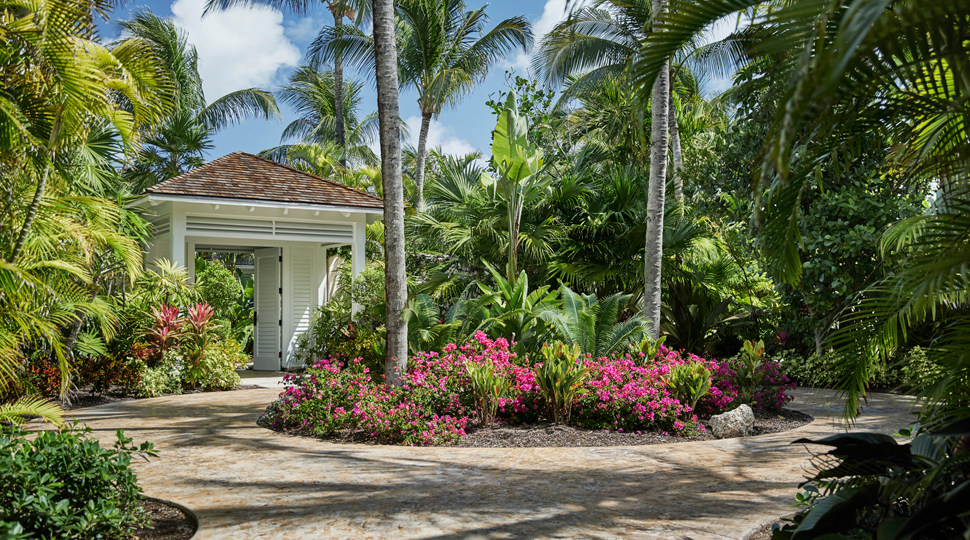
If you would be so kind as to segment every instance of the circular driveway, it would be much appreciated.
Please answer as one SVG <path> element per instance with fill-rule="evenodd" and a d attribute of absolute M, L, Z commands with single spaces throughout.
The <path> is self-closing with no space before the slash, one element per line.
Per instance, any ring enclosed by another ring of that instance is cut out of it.
<path fill-rule="evenodd" d="M 137 443 L 151 440 L 159 451 L 159 458 L 134 464 L 146 495 L 182 503 L 197 515 L 200 525 L 196 539 L 491 539 L 738 539 L 775 517 L 791 512 L 797 486 L 809 468 L 810 449 L 789 442 L 802 437 L 820 437 L 839 431 L 837 402 L 832 391 L 798 390 L 792 407 L 816 416 L 815 421 L 796 430 L 748 438 L 649 446 L 577 448 L 504 448 L 401 447 L 339 444 L 279 434 L 254 425 L 258 415 L 279 393 L 278 388 L 216 392 L 122 402 L 73 411 L 73 417 L 92 428 L 99 439 L 109 444 L 119 428 Z M 910 423 L 911 397 L 877 394 L 872 396 L 853 430 L 893 433 Z M 830 412 L 824 403 L 836 404 Z"/>

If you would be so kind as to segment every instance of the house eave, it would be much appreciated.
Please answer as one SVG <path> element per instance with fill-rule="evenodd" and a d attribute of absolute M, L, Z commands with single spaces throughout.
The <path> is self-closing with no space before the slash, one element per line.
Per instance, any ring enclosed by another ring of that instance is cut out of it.
<path fill-rule="evenodd" d="M 353 206 L 306 203 L 296 203 L 290 202 L 241 199 L 218 197 L 184 196 L 179 195 L 153 194 L 149 193 L 131 204 L 135 206 L 154 206 L 166 202 L 175 202 L 248 207 L 324 211 L 332 211 L 348 213 L 360 213 L 372 215 L 383 215 L 383 209 Z"/>

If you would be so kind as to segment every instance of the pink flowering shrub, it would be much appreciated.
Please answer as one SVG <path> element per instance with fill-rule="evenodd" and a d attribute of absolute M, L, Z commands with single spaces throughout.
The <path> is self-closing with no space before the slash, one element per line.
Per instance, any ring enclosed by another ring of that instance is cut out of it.
<path fill-rule="evenodd" d="M 411 356 L 401 389 L 376 382 L 359 358 L 350 360 L 335 358 L 320 360 L 301 374 L 286 376 L 288 386 L 261 421 L 270 428 L 319 436 L 348 435 L 388 444 L 435 445 L 454 443 L 466 434 L 466 429 L 476 424 L 475 398 L 466 364 L 491 365 L 495 373 L 511 382 L 506 397 L 499 399 L 496 423 L 512 425 L 540 422 L 544 408 L 533 365 L 515 355 L 507 339 L 490 339 L 480 331 L 471 342 L 459 346 L 451 343 L 440 352 L 424 352 Z M 677 353 L 661 347 L 653 360 L 624 355 L 612 358 L 582 358 L 590 372 L 572 409 L 573 422 L 585 428 L 630 431 L 658 431 L 687 434 L 704 429 L 698 419 L 730 409 L 739 400 L 737 385 L 732 386 L 730 364 Z M 714 374 L 710 393 L 699 402 L 695 412 L 672 396 L 663 381 L 672 366 L 690 362 L 701 363 Z M 784 390 L 790 386 L 771 364 L 765 380 L 781 386 L 766 389 L 758 402 L 766 406 L 780 406 L 786 402 Z"/>
<path fill-rule="evenodd" d="M 284 431 L 291 431 L 320 436 L 327 436 L 346 431 L 381 443 L 394 444 L 429 445 L 445 444 L 464 436 L 468 420 L 468 413 L 462 403 L 443 398 L 440 392 L 424 388 L 412 389 L 395 387 L 375 383 L 359 358 L 347 361 L 331 358 L 318 361 L 301 375 L 287 375 L 284 380 L 288 385 L 264 419 L 267 427 Z"/>
<path fill-rule="evenodd" d="M 756 409 L 773 409 L 780 408 L 795 398 L 787 392 L 796 387 L 795 383 L 781 373 L 780 364 L 774 361 L 765 360 L 759 369 L 763 377 L 761 385 L 756 390 L 752 399 L 751 406 Z M 737 382 L 736 365 L 739 359 L 734 358 L 719 362 L 719 368 L 713 372 L 713 379 L 724 391 L 739 399 L 741 390 Z"/>

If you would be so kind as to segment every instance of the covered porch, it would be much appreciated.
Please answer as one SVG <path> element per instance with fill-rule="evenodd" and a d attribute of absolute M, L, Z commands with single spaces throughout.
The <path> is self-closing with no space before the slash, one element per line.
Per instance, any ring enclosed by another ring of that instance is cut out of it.
<path fill-rule="evenodd" d="M 338 263 L 335 250 L 346 245 L 350 247 L 352 276 L 363 270 L 365 258 L 366 226 L 383 218 L 383 201 L 376 196 L 290 168 L 254 155 L 238 152 L 218 159 L 190 172 L 152 187 L 137 204 L 149 209 L 153 235 L 145 256 L 146 267 L 152 268 L 163 258 L 186 269 L 193 280 L 196 252 L 226 252 L 249 253 L 253 254 L 255 287 L 254 370 L 291 369 L 301 367 L 296 357 L 298 339 L 309 327 L 314 311 L 329 299 Z"/>

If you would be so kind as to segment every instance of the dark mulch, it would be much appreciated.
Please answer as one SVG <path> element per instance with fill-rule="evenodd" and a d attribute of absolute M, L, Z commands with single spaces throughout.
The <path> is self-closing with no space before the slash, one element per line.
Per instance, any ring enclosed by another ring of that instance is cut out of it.
<path fill-rule="evenodd" d="M 126 393 L 119 387 L 113 387 L 112 389 L 100 394 L 93 393 L 88 389 L 81 389 L 72 396 L 69 401 L 63 401 L 58 399 L 52 400 L 61 406 L 61 408 L 67 411 L 77 409 L 102 405 L 116 402 L 143 399 Z M 250 385 L 239 385 L 233 390 L 245 390 L 258 388 L 258 386 Z M 190 394 L 209 392 L 203 390 L 192 390 L 183 393 Z"/>
<path fill-rule="evenodd" d="M 666 435 L 656 432 L 623 432 L 604 430 L 591 430 L 549 423 L 541 423 L 522 426 L 497 426 L 490 429 L 471 428 L 467 431 L 468 435 L 453 445 L 461 447 L 502 448 L 529 447 L 584 447 L 607 446 L 631 446 L 676 443 L 711 440 L 717 439 L 710 433 L 710 427 L 705 425 L 706 432 L 690 436 Z M 791 430 L 811 422 L 814 418 L 804 413 L 789 409 L 780 409 L 772 411 L 755 411 L 756 420 L 753 435 L 760 435 Z M 333 434 L 315 437 L 332 442 L 377 445 L 381 443 L 361 432 L 341 431 Z M 256 424 L 272 430 L 262 415 Z M 308 435 L 297 430 L 283 431 L 294 436 Z"/>
<path fill-rule="evenodd" d="M 604 446 L 629 446 L 715 440 L 708 426 L 706 432 L 690 436 L 666 435 L 656 432 L 641 432 L 595 431 L 548 423 L 535 425 L 508 427 L 495 427 L 491 429 L 477 429 L 471 432 L 456 445 L 462 447 L 581 447 Z M 790 409 L 781 409 L 774 411 L 755 411 L 756 420 L 753 435 L 758 435 L 791 430 L 812 421 L 812 416 Z"/>
<path fill-rule="evenodd" d="M 188 540 L 193 536 L 196 530 L 195 521 L 181 509 L 157 501 L 147 500 L 142 503 L 142 507 L 147 513 L 152 523 L 152 528 L 144 528 L 136 529 L 134 539 L 139 540 Z"/>

